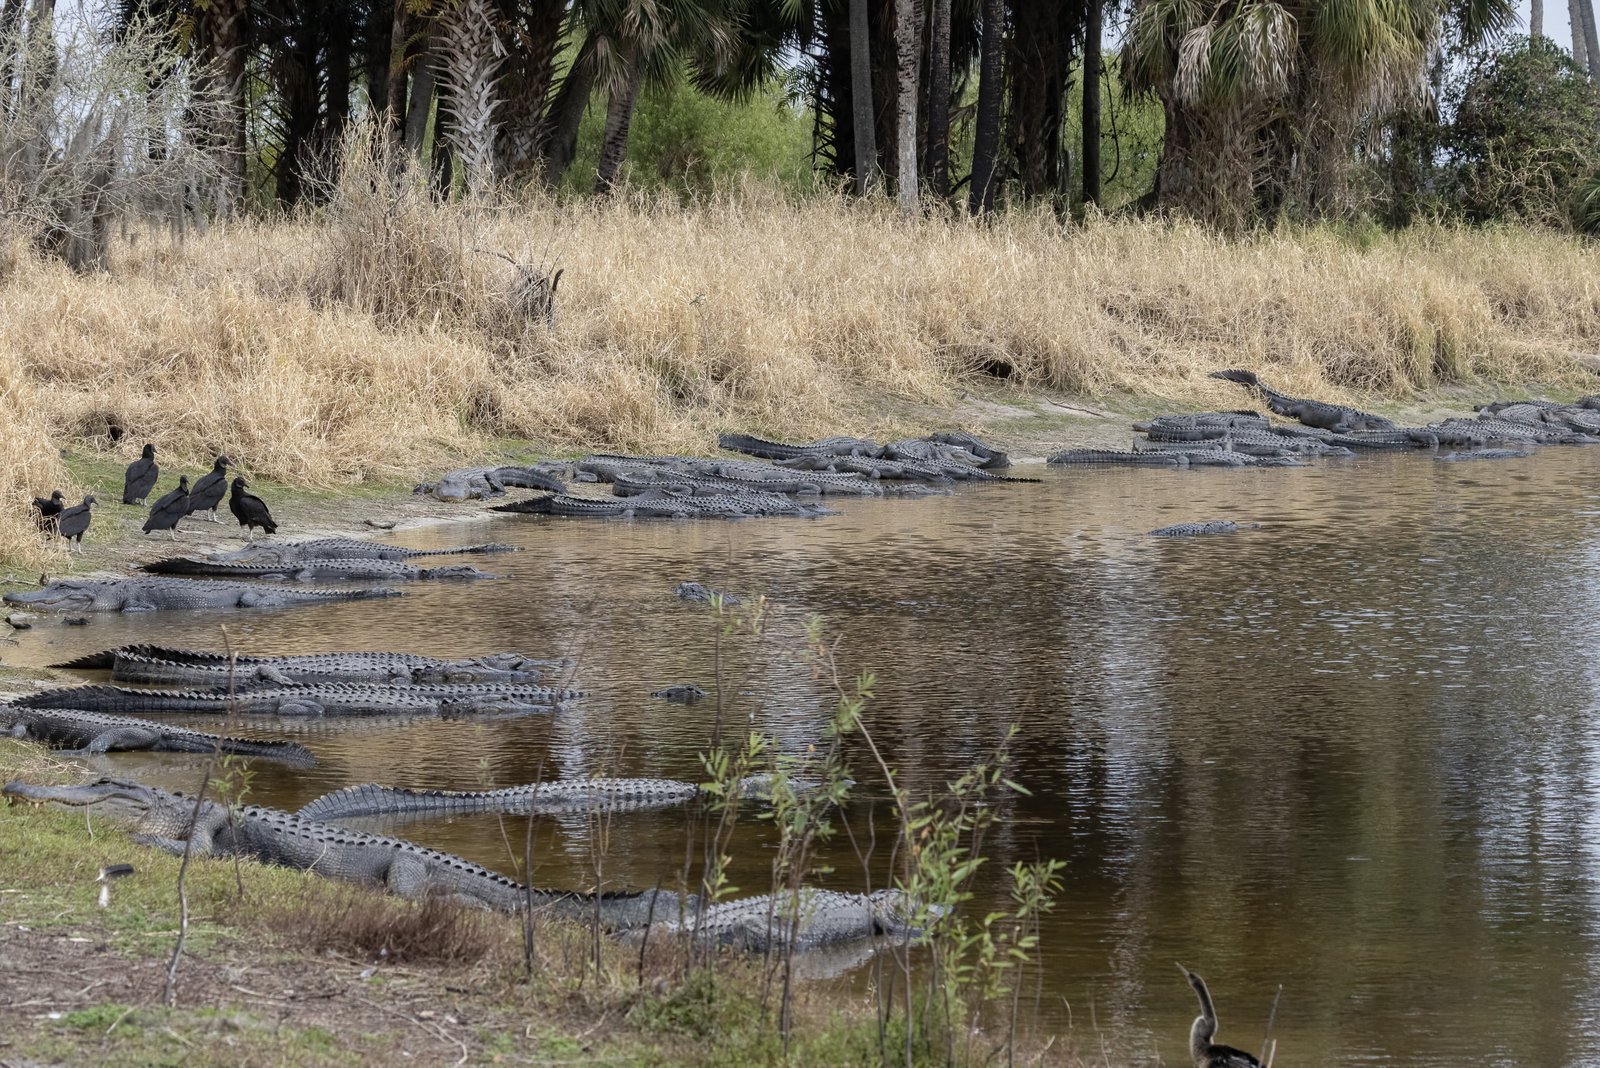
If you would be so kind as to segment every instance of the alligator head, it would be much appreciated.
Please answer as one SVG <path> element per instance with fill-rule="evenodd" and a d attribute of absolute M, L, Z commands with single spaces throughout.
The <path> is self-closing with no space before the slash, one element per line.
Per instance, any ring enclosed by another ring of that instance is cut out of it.
<path fill-rule="evenodd" d="M 103 778 L 94 782 L 80 785 L 39 785 L 17 781 L 7 783 L 0 790 L 0 794 L 13 801 L 21 801 L 36 805 L 51 805 L 69 808 L 95 807 L 105 815 L 123 822 L 138 823 L 149 813 L 165 803 L 178 800 L 177 796 L 128 780 Z"/>
<path fill-rule="evenodd" d="M 71 579 L 57 579 L 38 590 L 10 592 L 4 595 L 3 600 L 7 603 L 28 605 L 45 608 L 83 611 L 93 609 L 108 603 L 107 596 L 112 590 L 106 583 Z"/>

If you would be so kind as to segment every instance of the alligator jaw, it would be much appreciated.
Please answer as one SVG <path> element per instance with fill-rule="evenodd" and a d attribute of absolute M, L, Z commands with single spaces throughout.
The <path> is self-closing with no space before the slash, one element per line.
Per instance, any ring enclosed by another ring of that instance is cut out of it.
<path fill-rule="evenodd" d="M 87 610 L 93 606 L 94 597 L 92 592 L 83 590 L 51 585 L 37 590 L 9 592 L 3 596 L 4 602 L 46 608 L 77 608 L 81 610 Z"/>
<path fill-rule="evenodd" d="M 6 783 L 0 790 L 0 794 L 13 802 L 22 801 L 35 806 L 52 805 L 70 808 L 80 808 L 106 803 L 119 802 L 141 808 L 148 807 L 152 796 L 148 788 L 136 783 L 112 779 L 102 779 L 93 783 L 70 786 L 38 785 L 19 781 Z"/>

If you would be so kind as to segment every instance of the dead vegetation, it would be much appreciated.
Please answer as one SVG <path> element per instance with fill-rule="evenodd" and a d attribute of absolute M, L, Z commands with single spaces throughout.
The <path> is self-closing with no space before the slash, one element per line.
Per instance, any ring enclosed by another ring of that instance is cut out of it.
<path fill-rule="evenodd" d="M 378 896 L 363 888 L 318 883 L 307 887 L 303 899 L 291 904 L 264 902 L 261 916 L 266 927 L 293 941 L 297 947 L 316 952 L 333 952 L 359 960 L 389 963 L 464 964 L 483 959 L 504 941 L 504 920 L 487 913 L 466 908 L 436 894 L 417 901 Z"/>

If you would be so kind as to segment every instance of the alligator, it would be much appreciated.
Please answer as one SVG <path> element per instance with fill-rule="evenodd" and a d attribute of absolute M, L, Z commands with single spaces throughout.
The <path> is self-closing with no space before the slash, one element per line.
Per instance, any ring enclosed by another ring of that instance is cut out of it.
<path fill-rule="evenodd" d="M 1267 417 L 1257 412 L 1248 410 L 1205 412 L 1161 415 L 1149 420 L 1135 422 L 1132 427 L 1136 432 L 1149 433 L 1156 427 L 1168 428 L 1175 433 L 1185 429 L 1195 432 L 1194 440 L 1220 436 L 1230 429 L 1246 429 L 1264 432 L 1272 430 L 1272 425 Z"/>
<path fill-rule="evenodd" d="M 4 602 L 65 611 L 117 611 L 188 610 L 281 607 L 400 596 L 399 591 L 386 588 L 348 589 L 298 588 L 266 584 L 197 579 L 157 577 L 104 580 L 82 579 L 56 579 L 40 590 L 5 593 Z"/>
<path fill-rule="evenodd" d="M 1492 460 L 1522 458 L 1529 456 L 1530 452 L 1516 449 L 1494 448 L 1482 448 L 1464 452 L 1455 452 L 1435 457 L 1436 460 L 1443 462 L 1455 462 L 1479 460 Z"/>
<path fill-rule="evenodd" d="M 671 919 L 690 903 L 667 891 L 585 893 L 532 889 L 456 855 L 428 848 L 399 838 L 331 825 L 279 810 L 251 805 L 231 806 L 217 801 L 196 799 L 125 780 L 104 778 L 81 786 L 51 786 L 9 781 L 0 792 L 14 801 L 91 810 L 130 827 L 136 841 L 180 855 L 187 850 L 197 857 L 239 857 L 315 873 L 337 880 L 379 886 L 399 896 L 413 899 L 436 893 L 471 905 L 515 913 L 527 907 L 584 920 L 596 918 L 609 929 L 624 930 Z"/>
<path fill-rule="evenodd" d="M 106 651 L 51 665 L 56 668 L 111 670 L 113 681 L 160 685 L 226 686 L 231 675 L 238 681 L 262 681 L 285 685 L 319 681 L 410 683 L 538 683 L 553 674 L 571 671 L 575 664 L 569 660 L 539 660 L 512 653 L 493 653 L 471 658 L 450 660 L 406 653 L 338 653 L 286 656 L 237 655 L 231 663 L 226 654 L 140 644 Z"/>
<path fill-rule="evenodd" d="M 1148 536 L 1167 538 L 1233 533 L 1241 529 L 1255 529 L 1259 524 L 1247 524 L 1243 526 L 1231 521 L 1209 521 L 1201 523 L 1184 523 L 1167 526 L 1148 532 Z"/>
<path fill-rule="evenodd" d="M 193 690 L 166 690 L 100 686 L 65 687 L 42 691 L 16 699 L 15 706 L 29 708 L 68 708 L 112 713 L 313 716 L 413 715 L 430 716 L 549 713 L 563 701 L 582 695 L 579 691 L 520 685 L 492 684 L 387 686 L 373 683 L 319 682 L 292 686 L 246 686 L 232 693 L 225 689 Z"/>
<path fill-rule="evenodd" d="M 1113 450 L 1089 449 L 1066 449 L 1047 456 L 1046 463 L 1052 465 L 1121 465 L 1186 467 L 1190 465 L 1191 453 L 1166 451 L 1125 452 Z"/>
<path fill-rule="evenodd" d="M 1163 443 L 1136 443 L 1135 452 L 1151 450 L 1170 453 L 1177 453 L 1187 456 L 1191 466 L 1246 467 L 1269 467 L 1308 466 L 1302 459 L 1298 458 L 1292 450 L 1274 447 L 1249 445 L 1239 449 L 1230 448 L 1228 442 Z"/>
<path fill-rule="evenodd" d="M 905 480 L 928 482 L 963 481 L 1035 482 L 1039 479 L 998 475 L 967 463 L 947 459 L 899 460 L 854 455 L 850 456 L 803 456 L 775 461 L 779 467 L 828 472 L 860 474 L 872 479 Z"/>
<path fill-rule="evenodd" d="M 613 482 L 613 495 L 620 498 L 634 498 L 656 494 L 679 498 L 719 499 L 737 502 L 747 510 L 759 515 L 787 515 L 809 517 L 838 514 L 815 503 L 802 503 L 782 494 L 722 481 L 719 489 L 701 482 L 666 481 L 679 476 L 664 475 L 662 481 L 638 481 L 626 474 Z"/>
<path fill-rule="evenodd" d="M 480 812 L 549 814 L 594 811 L 644 811 L 683 805 L 701 795 L 703 787 L 686 781 L 644 778 L 597 778 L 545 782 L 485 791 L 456 791 L 400 788 L 373 784 L 354 785 L 320 796 L 297 811 L 301 817 L 326 821 L 378 816 L 441 817 Z M 754 775 L 740 781 L 736 797 L 765 797 L 770 787 L 770 776 Z"/>
<path fill-rule="evenodd" d="M 767 459 L 780 460 L 808 456 L 879 456 L 882 447 L 875 441 L 848 437 L 832 437 L 811 443 L 797 444 L 774 442 L 747 434 L 725 433 L 719 436 L 718 443 L 721 448 Z"/>
<path fill-rule="evenodd" d="M 1152 449 L 1168 451 L 1195 451 L 1222 450 L 1265 459 L 1280 459 L 1286 457 L 1354 455 L 1351 449 L 1329 444 L 1317 438 L 1286 437 L 1268 433 L 1247 432 L 1216 439 L 1186 440 L 1167 440 L 1161 437 L 1153 437 L 1139 444 L 1139 449 Z"/>
<path fill-rule="evenodd" d="M 1233 382 L 1255 389 L 1262 397 L 1270 411 L 1279 415 L 1296 419 L 1305 425 L 1340 433 L 1356 431 L 1383 431 L 1395 429 L 1395 423 L 1385 418 L 1345 406 L 1310 399 L 1296 398 L 1279 393 L 1267 386 L 1252 372 L 1245 370 L 1224 370 L 1211 373 L 1210 377 Z"/>
<path fill-rule="evenodd" d="M 519 551 L 515 546 L 497 543 L 486 543 L 449 548 L 419 549 L 348 538 L 327 538 L 296 542 L 269 542 L 255 543 L 237 551 L 212 558 L 215 562 L 246 563 L 289 563 L 339 559 L 367 559 L 401 561 L 422 556 L 502 553 Z"/>
<path fill-rule="evenodd" d="M 695 497 L 674 495 L 657 489 L 635 496 L 605 500 L 553 494 L 496 506 L 492 510 L 511 513 L 542 514 L 575 518 L 619 518 L 642 519 L 671 518 L 749 518 L 765 515 L 780 515 L 811 518 L 826 514 L 824 510 L 786 501 L 786 507 L 780 511 L 770 510 L 754 497 L 745 495 Z"/>
<path fill-rule="evenodd" d="M 676 684 L 650 693 L 651 697 L 661 699 L 669 702 L 685 704 L 694 704 L 708 696 L 706 691 L 694 684 Z"/>
<path fill-rule="evenodd" d="M 719 596 L 724 607 L 740 604 L 740 598 L 732 594 L 709 588 L 698 582 L 682 582 L 675 587 L 674 592 L 679 599 L 693 602 L 710 603 Z"/>
<path fill-rule="evenodd" d="M 135 718 L 73 709 L 34 709 L 0 705 L 0 725 L 9 735 L 68 749 L 70 753 L 94 754 L 135 750 L 198 753 L 218 752 L 235 756 L 265 758 L 301 767 L 312 767 L 316 760 L 309 750 L 297 744 L 280 741 L 256 741 L 227 737 Z"/>
<path fill-rule="evenodd" d="M 974 436 L 963 432 L 954 432 L 936 432 L 929 435 L 927 440 L 957 447 L 976 457 L 981 467 L 992 470 L 1005 468 L 1011 466 L 1007 453 L 989 446 Z"/>
<path fill-rule="evenodd" d="M 416 486 L 414 492 L 418 494 L 428 494 L 445 501 L 464 501 L 505 495 L 507 487 L 538 489 L 559 493 L 565 492 L 566 486 L 542 466 L 530 467 L 502 466 L 459 469 L 445 474 L 436 483 L 426 483 Z"/>
<path fill-rule="evenodd" d="M 1332 432 L 1326 440 L 1331 443 L 1355 449 L 1437 448 L 1439 444 L 1438 434 L 1430 427 L 1393 427 L 1380 430 L 1353 430 Z"/>
<path fill-rule="evenodd" d="M 1476 420 L 1459 420 L 1459 422 L 1483 426 L 1491 436 L 1491 440 L 1510 442 L 1523 442 L 1547 445 L 1561 445 L 1592 444 L 1598 439 L 1550 424 L 1526 424 L 1500 418 L 1494 415 L 1480 414 Z"/>
<path fill-rule="evenodd" d="M 470 579 L 495 578 L 469 565 L 455 565 L 433 568 L 420 568 L 402 562 L 378 559 L 323 559 L 286 563 L 239 563 L 183 558 L 169 558 L 144 565 L 142 570 L 152 574 L 293 579 L 297 581 L 332 580 L 364 580 L 377 579 L 403 581 L 414 580 Z"/>
<path fill-rule="evenodd" d="M 662 926 L 668 931 L 703 938 L 710 943 L 758 953 L 791 944 L 801 950 L 881 937 L 907 942 L 922 936 L 924 931 L 916 926 L 916 910 L 902 890 L 884 890 L 863 894 L 803 888 L 797 891 L 739 899 L 711 905 L 698 915 L 690 911 L 682 921 L 670 920 Z M 930 922 L 937 920 L 947 910 L 931 905 L 924 909 Z"/>

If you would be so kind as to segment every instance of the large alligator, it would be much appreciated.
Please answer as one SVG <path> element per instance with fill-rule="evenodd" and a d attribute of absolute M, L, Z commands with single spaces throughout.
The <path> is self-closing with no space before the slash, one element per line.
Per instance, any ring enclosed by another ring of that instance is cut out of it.
<path fill-rule="evenodd" d="M 544 465 L 532 467 L 507 466 L 466 468 L 453 471 L 441 476 L 437 482 L 417 485 L 414 493 L 428 494 L 445 501 L 464 501 L 505 495 L 507 487 L 538 489 L 558 493 L 565 492 L 566 486 Z"/>
<path fill-rule="evenodd" d="M 830 513 L 795 502 L 787 502 L 783 510 L 773 511 L 753 495 L 696 497 L 674 495 L 657 489 L 635 496 L 607 500 L 575 497 L 563 494 L 545 495 L 494 507 L 494 511 L 578 518 L 680 519 L 685 518 L 749 518 L 765 515 L 776 515 L 811 518 Z"/>
<path fill-rule="evenodd" d="M 816 948 L 881 937 L 907 941 L 923 936 L 924 929 L 916 925 L 916 909 L 903 891 L 884 890 L 863 894 L 803 888 L 798 891 L 739 899 L 712 905 L 699 915 L 689 912 L 684 920 L 665 923 L 665 930 L 703 938 L 712 943 L 754 952 L 763 952 L 793 943 L 796 948 Z M 937 920 L 946 910 L 936 905 L 925 908 L 928 923 Z"/>
<path fill-rule="evenodd" d="M 563 701 L 581 695 L 580 691 L 499 684 L 386 686 L 381 684 L 320 682 L 294 686 L 246 687 L 231 693 L 225 690 L 164 690 L 101 686 L 65 687 L 37 692 L 17 699 L 14 705 L 29 708 L 66 708 L 122 714 L 153 714 L 176 713 L 215 715 L 342 716 L 390 715 L 443 716 L 549 713 Z"/>
<path fill-rule="evenodd" d="M 259 741 L 239 739 L 122 716 L 71 709 L 36 709 L 0 705 L 0 726 L 10 735 L 86 754 L 136 750 L 196 753 L 220 752 L 228 755 L 269 759 L 308 768 L 316 763 L 312 753 L 300 745 L 282 741 Z"/>
<path fill-rule="evenodd" d="M 890 459 L 860 455 L 838 456 L 802 456 L 775 461 L 778 466 L 802 470 L 858 474 L 875 479 L 928 482 L 963 481 L 1036 482 L 1038 479 L 1013 477 L 995 474 L 972 464 L 946 458 L 912 459 Z"/>
<path fill-rule="evenodd" d="M 1199 523 L 1184 523 L 1167 526 L 1150 531 L 1147 536 L 1167 538 L 1233 533 L 1241 529 L 1254 529 L 1259 524 L 1247 524 L 1243 527 L 1232 521 L 1219 520 Z"/>
<path fill-rule="evenodd" d="M 545 782 L 485 791 L 456 791 L 400 788 L 373 784 L 354 785 L 320 796 L 298 810 L 298 816 L 325 821 L 375 816 L 443 817 L 478 812 L 541 814 L 595 811 L 640 811 L 679 806 L 701 795 L 701 786 L 686 781 L 644 778 L 597 778 Z M 741 780 L 738 793 L 743 797 L 765 796 L 770 784 L 770 776 L 758 775 Z"/>
<path fill-rule="evenodd" d="M 735 504 L 752 515 L 813 517 L 836 514 L 816 503 L 802 503 L 784 494 L 723 481 L 718 489 L 701 482 L 680 482 L 670 475 L 663 480 L 641 482 L 634 477 L 624 476 L 613 482 L 613 495 L 620 498 L 648 497 L 713 499 Z"/>
<path fill-rule="evenodd" d="M 831 457 L 857 455 L 866 456 L 879 456 L 882 447 L 873 440 L 845 437 L 832 437 L 811 443 L 795 444 L 770 441 L 752 435 L 737 433 L 724 433 L 719 436 L 718 445 L 724 449 L 773 460 L 782 460 L 800 457 Z"/>
<path fill-rule="evenodd" d="M 193 798 L 124 780 L 105 778 L 82 786 L 49 786 L 10 781 L 0 791 L 12 800 L 90 810 L 127 825 L 139 842 L 181 855 L 188 841 L 192 855 L 204 857 L 235 856 L 315 873 L 335 880 L 380 886 L 399 896 L 416 899 L 432 893 L 503 912 L 517 912 L 529 906 L 587 921 L 597 915 L 604 926 L 621 931 L 678 917 L 681 904 L 677 895 L 667 891 L 593 894 L 531 889 L 461 857 L 390 836 L 333 826 L 279 810 L 250 805 L 232 807 L 217 801 L 202 801 L 198 808 Z"/>
<path fill-rule="evenodd" d="M 439 549 L 419 549 L 348 538 L 325 538 L 298 542 L 268 542 L 254 543 L 237 551 L 213 558 L 218 562 L 283 564 L 319 560 L 346 559 L 406 560 L 423 556 L 503 553 L 520 551 L 515 546 L 497 543 L 487 543 Z"/>
<path fill-rule="evenodd" d="M 333 580 L 426 580 L 495 578 L 469 565 L 454 565 L 432 568 L 419 568 L 403 562 L 378 559 L 329 559 L 276 563 L 253 563 L 200 560 L 185 558 L 169 558 L 144 565 L 142 570 L 151 574 L 292 579 L 296 581 Z"/>
<path fill-rule="evenodd" d="M 82 579 L 56 579 L 40 590 L 5 593 L 4 602 L 65 611 L 112 611 L 191 610 L 281 607 L 399 596 L 399 591 L 386 588 L 350 589 L 310 589 L 265 584 L 179 578 L 157 577 L 104 580 Z"/>
<path fill-rule="evenodd" d="M 1306 425 L 1339 433 L 1348 433 L 1352 431 L 1382 431 L 1395 429 L 1395 424 L 1386 418 L 1341 405 L 1284 395 L 1265 385 L 1252 371 L 1234 369 L 1212 372 L 1210 377 L 1238 383 L 1257 390 L 1272 413 L 1295 419 Z"/>
<path fill-rule="evenodd" d="M 231 676 L 236 683 L 269 682 L 285 685 L 322 681 L 406 683 L 536 683 L 574 668 L 571 660 L 539 660 L 512 653 L 493 653 L 465 659 L 442 659 L 410 653 L 340 653 L 280 656 L 238 655 L 232 661 L 223 653 L 138 644 L 105 651 L 49 666 L 56 668 L 111 670 L 113 681 L 158 685 L 226 686 Z"/>
<path fill-rule="evenodd" d="M 1190 463 L 1190 453 L 1171 451 L 1143 451 L 1127 452 L 1111 450 L 1073 448 L 1059 451 L 1047 457 L 1046 463 L 1052 465 L 1117 465 L 1187 467 Z"/>

